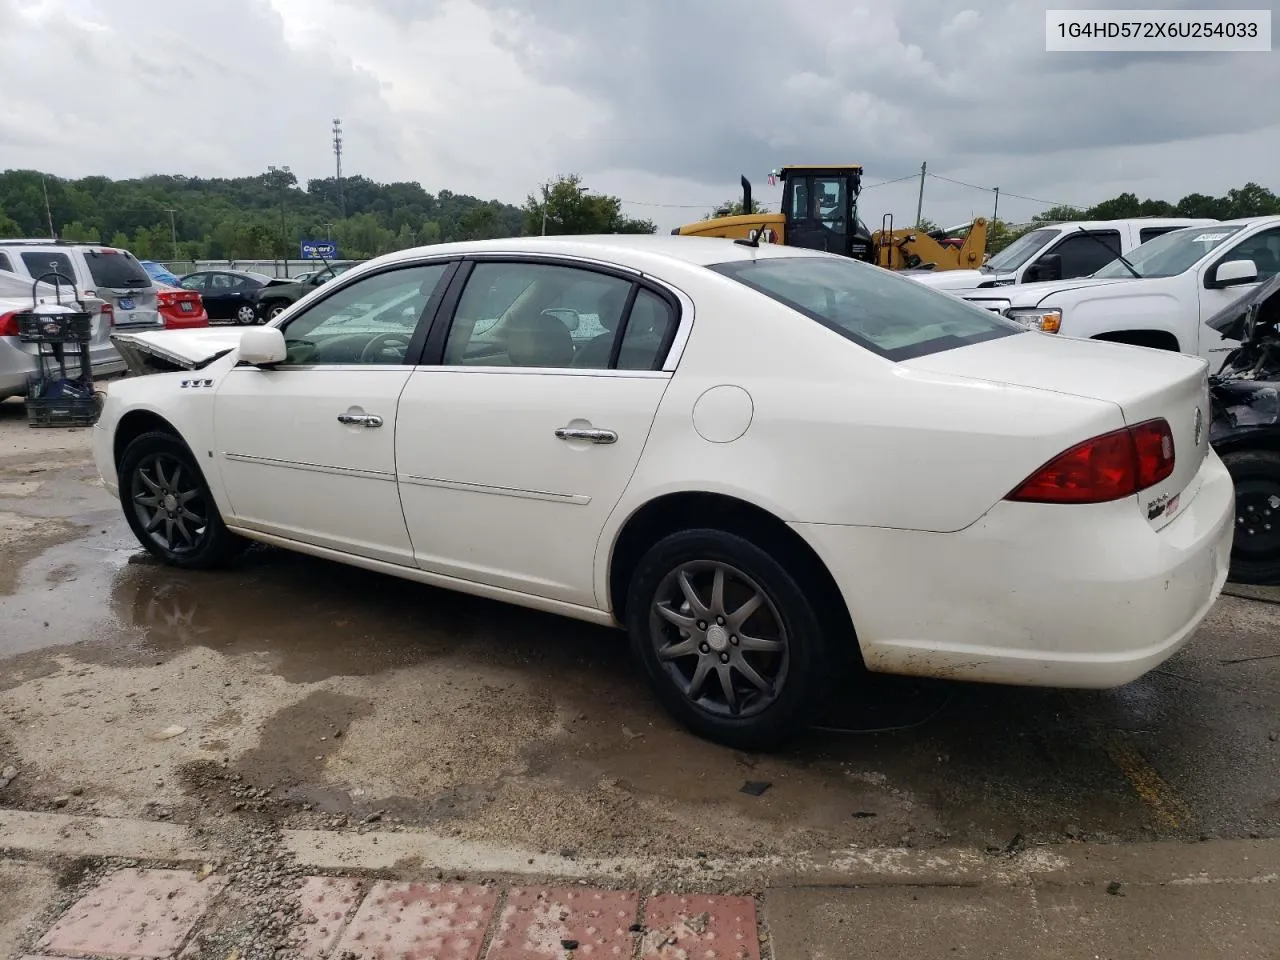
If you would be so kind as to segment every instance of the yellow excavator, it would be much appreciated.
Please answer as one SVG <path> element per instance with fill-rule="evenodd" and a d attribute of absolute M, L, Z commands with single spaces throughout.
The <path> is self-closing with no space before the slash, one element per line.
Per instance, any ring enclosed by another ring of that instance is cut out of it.
<path fill-rule="evenodd" d="M 781 213 L 761 213 L 754 208 L 750 182 L 742 175 L 743 214 L 705 220 L 672 229 L 674 235 L 719 237 L 773 243 L 832 252 L 896 270 L 930 270 L 975 269 L 984 261 L 986 242 L 986 222 L 982 217 L 955 231 L 922 232 L 912 228 L 893 229 L 891 214 L 884 215 L 881 230 L 871 233 L 857 216 L 857 201 L 861 187 L 862 165 L 785 165 L 778 173 L 783 187 Z M 964 237 L 952 235 L 963 231 Z"/>

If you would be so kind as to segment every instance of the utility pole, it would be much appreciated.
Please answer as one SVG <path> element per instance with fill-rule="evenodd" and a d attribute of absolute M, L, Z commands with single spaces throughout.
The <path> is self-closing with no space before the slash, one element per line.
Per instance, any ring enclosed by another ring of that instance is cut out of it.
<path fill-rule="evenodd" d="M 543 199 L 542 222 L 542 228 L 541 232 L 544 237 L 546 235 L 547 221 L 547 211 L 549 200 L 549 195 L 547 186 L 544 182 L 542 186 Z"/>
<path fill-rule="evenodd" d="M 279 201 L 280 205 L 280 234 L 283 265 L 287 277 L 288 265 L 288 244 L 286 231 L 285 208 L 285 195 L 290 168 L 289 166 L 278 167 L 271 165 L 267 168 L 273 176 L 280 191 Z"/>
<path fill-rule="evenodd" d="M 166 208 L 170 215 L 171 221 L 171 233 L 173 253 L 173 258 L 175 262 L 178 260 L 178 248 L 176 236 L 176 229 L 175 208 Z"/>
<path fill-rule="evenodd" d="M 342 167 L 342 149 L 343 139 L 340 118 L 334 118 L 332 122 L 333 147 L 336 165 L 336 178 L 338 193 L 338 198 L 341 217 L 345 218 L 345 201 L 343 188 Z"/>
<path fill-rule="evenodd" d="M 333 222 L 325 222 L 326 232 L 326 240 L 332 240 L 332 230 Z"/>
<path fill-rule="evenodd" d="M 918 228 L 922 220 L 922 215 L 923 193 L 927 167 L 927 162 L 922 162 L 918 197 L 917 216 L 915 223 Z"/>
<path fill-rule="evenodd" d="M 47 179 L 42 173 L 42 187 L 49 231 L 51 240 L 57 238 L 54 228 L 47 189 Z"/>
<path fill-rule="evenodd" d="M 992 224 L 993 228 L 997 220 L 1000 188 L 997 185 L 994 189 L 995 199 L 993 209 Z"/>

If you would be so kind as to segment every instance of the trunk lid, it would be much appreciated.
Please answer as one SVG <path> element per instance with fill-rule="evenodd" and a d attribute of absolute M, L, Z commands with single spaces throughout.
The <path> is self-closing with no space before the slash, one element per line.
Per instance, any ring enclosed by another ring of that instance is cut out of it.
<path fill-rule="evenodd" d="M 1041 389 L 1074 396 L 1103 400 L 1117 404 L 1128 427 L 1159 417 L 1167 421 L 1174 436 L 1174 473 L 1159 484 L 1139 492 L 1136 499 L 1144 517 L 1157 529 L 1174 519 L 1196 495 L 1195 479 L 1208 452 L 1209 403 L 1207 362 L 1199 358 L 1165 351 L 1030 332 L 904 361 L 899 365 L 908 369 Z"/>

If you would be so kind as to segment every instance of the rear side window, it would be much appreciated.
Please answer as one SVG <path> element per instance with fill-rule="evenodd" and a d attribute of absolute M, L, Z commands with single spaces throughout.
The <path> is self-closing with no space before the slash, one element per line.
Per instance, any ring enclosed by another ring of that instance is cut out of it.
<path fill-rule="evenodd" d="M 1140 243 L 1144 243 L 1149 240 L 1178 228 L 1175 226 L 1166 226 L 1162 227 L 1145 227 L 1140 230 Z"/>
<path fill-rule="evenodd" d="M 937 291 L 885 269 L 841 258 L 811 257 L 787 257 L 737 261 L 709 267 L 818 322 L 854 342 L 890 360 L 899 361 L 1025 332 L 1023 327 L 948 294 Z"/>
<path fill-rule="evenodd" d="M 105 288 L 126 288 L 151 287 L 151 279 L 138 261 L 126 251 L 87 251 L 85 255 L 91 275 L 95 284 Z"/>
<path fill-rule="evenodd" d="M 11 272 L 13 272 L 12 266 L 6 254 L 0 252 L 0 269 Z"/>
<path fill-rule="evenodd" d="M 54 271 L 62 276 L 62 282 L 73 283 L 77 280 L 70 258 L 67 254 L 59 252 L 25 251 L 20 254 L 23 263 L 32 277 L 37 279 Z M 48 277 L 47 282 L 54 283 L 54 278 Z"/>

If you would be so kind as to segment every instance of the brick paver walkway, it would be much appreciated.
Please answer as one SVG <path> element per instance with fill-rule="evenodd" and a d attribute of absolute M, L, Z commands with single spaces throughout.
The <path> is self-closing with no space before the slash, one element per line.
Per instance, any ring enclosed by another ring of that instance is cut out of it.
<path fill-rule="evenodd" d="M 692 960 L 759 960 L 761 954 L 755 903 L 750 898 L 666 895 L 646 897 L 637 892 L 574 887 L 564 889 L 436 883 L 398 883 L 341 877 L 308 877 L 298 893 L 302 919 L 296 938 L 301 955 L 315 960 L 351 956 L 373 960 L 578 960 Z M 111 957 L 159 960 L 176 957 L 201 929 L 201 923 L 228 884 L 216 874 L 202 879 L 188 871 L 123 869 L 107 877 L 95 889 L 72 905 L 36 945 L 36 953 L 24 960 L 78 957 Z"/>

